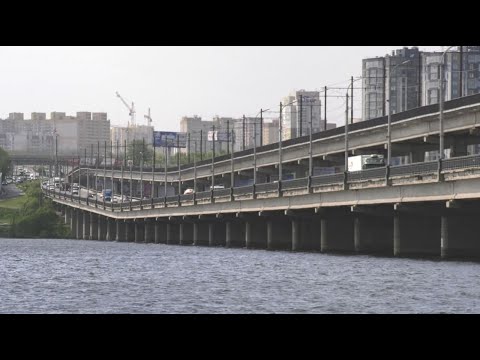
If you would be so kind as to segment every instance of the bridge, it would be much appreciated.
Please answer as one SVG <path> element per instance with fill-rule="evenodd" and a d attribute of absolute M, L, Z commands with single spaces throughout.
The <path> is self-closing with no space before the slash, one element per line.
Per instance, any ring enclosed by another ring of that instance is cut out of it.
<path fill-rule="evenodd" d="M 186 165 L 179 169 L 168 169 L 167 173 L 134 171 L 122 174 L 122 169 L 77 168 L 70 176 L 70 182 L 78 175 L 83 185 L 93 176 L 108 176 L 117 192 L 130 177 L 133 182 L 153 181 L 160 188 L 169 182 L 180 186 L 174 196 L 163 195 L 144 200 L 115 203 L 103 203 L 69 193 L 44 191 L 61 209 L 76 238 L 81 239 L 150 242 L 172 244 L 258 248 L 276 250 L 365 253 L 398 256 L 429 256 L 445 258 L 480 258 L 480 243 L 475 226 L 480 208 L 480 155 L 467 155 L 467 145 L 480 143 L 477 130 L 480 125 L 480 96 L 476 95 L 447 102 L 445 116 L 446 147 L 451 148 L 450 159 L 424 162 L 421 154 L 438 148 L 438 106 L 425 107 L 394 115 L 392 136 L 397 154 L 407 152 L 414 161 L 410 164 L 317 176 L 303 176 L 276 182 L 268 181 L 268 175 L 251 186 L 232 186 L 236 177 L 257 171 L 270 174 L 288 166 L 296 174 L 305 175 L 305 161 L 310 159 L 308 142 L 306 137 L 285 141 L 280 151 L 278 143 L 257 149 L 254 160 L 251 150 L 217 158 L 212 162 L 199 162 L 196 166 Z M 386 119 L 382 118 L 348 126 L 352 153 L 382 151 L 385 143 Z M 325 161 L 337 161 L 344 149 L 344 128 L 317 134 L 312 138 L 312 155 L 318 163 Z M 210 183 L 212 175 L 229 187 L 185 195 L 181 191 L 184 185 Z"/>

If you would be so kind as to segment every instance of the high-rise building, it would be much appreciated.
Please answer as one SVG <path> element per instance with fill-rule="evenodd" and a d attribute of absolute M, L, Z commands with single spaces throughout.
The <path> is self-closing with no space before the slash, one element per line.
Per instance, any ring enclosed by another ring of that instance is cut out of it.
<path fill-rule="evenodd" d="M 387 85 L 390 80 L 391 109 L 393 114 L 421 106 L 439 103 L 439 88 L 441 60 L 443 52 L 420 52 L 417 47 L 409 48 L 405 48 L 393 51 L 391 55 L 380 57 L 364 59 L 362 63 L 363 88 L 362 99 L 362 116 L 364 120 L 388 115 L 388 106 L 386 100 L 388 96 L 388 90 Z M 446 101 L 460 97 L 480 93 L 480 46 L 463 46 L 446 53 L 444 61 L 444 77 L 445 83 L 444 100 Z"/>
<path fill-rule="evenodd" d="M 282 140 L 285 140 L 307 135 L 310 133 L 310 120 L 312 123 L 312 127 L 313 133 L 323 131 L 323 123 L 321 120 L 321 106 L 320 93 L 317 91 L 311 91 L 299 90 L 283 99 L 284 111 L 283 109 L 282 128 Z"/>
<path fill-rule="evenodd" d="M 264 120 L 263 129 L 263 145 L 266 145 L 280 141 L 279 140 L 279 119 L 272 119 L 274 120 L 268 122 Z"/>

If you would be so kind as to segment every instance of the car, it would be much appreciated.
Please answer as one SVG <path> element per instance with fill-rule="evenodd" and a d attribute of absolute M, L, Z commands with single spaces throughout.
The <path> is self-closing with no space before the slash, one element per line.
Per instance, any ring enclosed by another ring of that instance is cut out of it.
<path fill-rule="evenodd" d="M 213 188 L 214 190 L 221 189 L 225 189 L 225 186 L 223 185 L 214 185 Z"/>
<path fill-rule="evenodd" d="M 2 185 L 8 185 L 7 181 L 5 179 L 3 182 L 2 180 Z"/>
<path fill-rule="evenodd" d="M 187 188 L 184 192 L 184 195 L 191 194 L 195 193 L 194 192 L 194 190 L 190 188 L 188 190 Z"/>

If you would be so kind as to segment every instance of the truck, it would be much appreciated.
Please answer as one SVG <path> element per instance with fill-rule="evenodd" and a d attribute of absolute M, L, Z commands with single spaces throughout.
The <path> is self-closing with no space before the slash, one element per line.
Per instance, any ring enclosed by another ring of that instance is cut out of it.
<path fill-rule="evenodd" d="M 103 197 L 106 202 L 108 201 L 112 201 L 112 190 L 110 189 L 105 189 L 102 193 Z"/>
<path fill-rule="evenodd" d="M 359 171 L 379 167 L 385 167 L 385 160 L 383 155 L 372 154 L 370 155 L 361 155 L 350 157 L 348 159 L 348 171 L 351 172 Z"/>

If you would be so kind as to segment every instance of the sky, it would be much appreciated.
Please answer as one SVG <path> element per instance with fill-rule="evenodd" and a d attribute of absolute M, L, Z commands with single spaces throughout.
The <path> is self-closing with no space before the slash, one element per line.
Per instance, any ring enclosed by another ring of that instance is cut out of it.
<path fill-rule="evenodd" d="M 227 47 L 31 47 L 0 47 L 0 118 L 5 119 L 10 112 L 23 112 L 28 120 L 31 112 L 64 112 L 72 116 L 78 111 L 107 112 L 112 125 L 126 125 L 129 118 L 128 110 L 116 95 L 117 90 L 129 103 L 135 102 L 137 124 L 146 124 L 144 117 L 150 107 L 154 128 L 158 130 L 178 131 L 180 119 L 184 116 L 199 115 L 206 121 L 217 115 L 227 117 L 256 116 L 261 108 L 278 111 L 265 117 L 277 117 L 280 100 L 295 90 L 321 90 L 324 86 L 347 87 L 351 76 L 361 77 L 362 58 L 382 56 L 404 46 L 346 46 L 250 47 L 237 46 Z M 343 96 L 338 98 L 328 97 L 327 115 L 328 121 L 340 125 L 344 122 L 345 104 L 345 89 L 329 90 L 329 95 Z M 354 117 L 361 117 L 361 90 L 354 91 Z M 440 51 L 442 46 L 418 46 L 420 50 Z"/>

